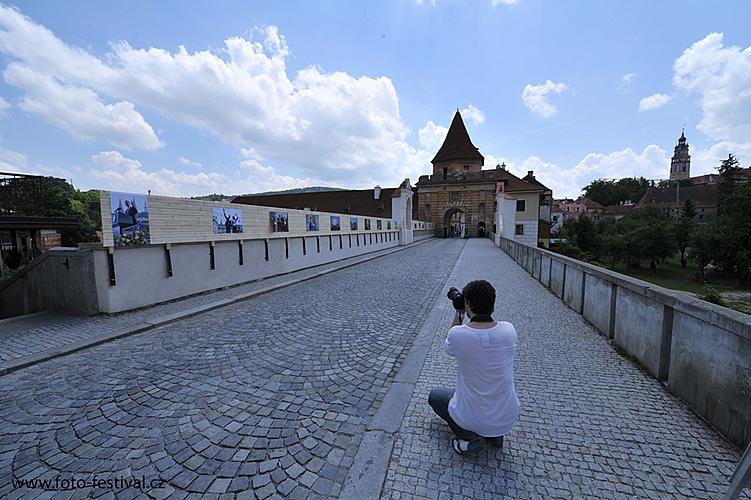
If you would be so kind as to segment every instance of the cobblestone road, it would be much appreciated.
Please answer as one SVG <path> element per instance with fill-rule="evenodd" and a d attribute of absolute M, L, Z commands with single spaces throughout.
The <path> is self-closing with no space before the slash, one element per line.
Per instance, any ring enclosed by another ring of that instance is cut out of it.
<path fill-rule="evenodd" d="M 74 316 L 48 312 L 31 317 L 13 318 L 0 322 L 0 366 L 6 361 L 39 353 L 44 351 L 91 338 L 107 332 L 113 332 L 161 315 L 168 315 L 213 301 L 227 299 L 240 294 L 253 291 L 287 281 L 293 278 L 303 278 L 311 276 L 316 273 L 366 259 L 380 251 L 351 258 L 257 281 L 234 287 L 227 288 L 138 310 L 110 315 L 100 315 L 92 317 Z"/>
<path fill-rule="evenodd" d="M 725 489 L 740 452 L 702 422 L 682 402 L 620 355 L 578 315 L 536 282 L 528 274 L 488 240 L 469 240 L 449 281 L 459 288 L 472 279 L 488 279 L 498 290 L 495 318 L 512 322 L 518 333 L 515 378 L 522 411 L 513 431 L 508 435 L 502 451 L 487 447 L 476 455 L 460 457 L 450 447 L 450 429 L 428 407 L 427 396 L 431 387 L 455 387 L 455 361 L 444 352 L 443 339 L 451 321 L 452 310 L 446 300 L 444 315 L 445 330 L 437 332 L 396 440 L 383 491 L 384 498 L 497 498 L 505 496 L 523 498 L 663 498 L 667 497 L 716 498 Z"/>
<path fill-rule="evenodd" d="M 11 479 L 91 479 L 129 478 L 164 479 L 164 487 L 144 490 L 151 497 L 183 498 L 189 494 L 214 496 L 243 491 L 240 497 L 320 497 L 337 495 L 367 423 L 381 401 L 415 333 L 463 247 L 463 242 L 437 240 L 174 324 L 30 367 L 0 378 L 0 498 L 30 497 L 43 491 L 13 488 Z M 113 490 L 107 487 L 59 493 L 59 497 L 112 496 Z M 119 498 L 133 497 L 140 491 L 132 488 L 114 489 Z"/>

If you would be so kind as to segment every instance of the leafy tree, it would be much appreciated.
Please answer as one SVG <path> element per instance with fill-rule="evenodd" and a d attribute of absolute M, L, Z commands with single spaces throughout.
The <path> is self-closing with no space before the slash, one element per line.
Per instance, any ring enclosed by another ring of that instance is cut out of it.
<path fill-rule="evenodd" d="M 690 234 L 694 224 L 692 218 L 682 215 L 673 225 L 673 235 L 680 254 L 681 266 L 685 268 L 687 263 L 687 249 L 690 243 Z"/>
<path fill-rule="evenodd" d="M 722 201 L 721 212 L 715 223 L 718 244 L 716 249 L 715 258 L 725 270 L 736 273 L 742 285 L 751 282 L 751 219 L 749 215 L 751 208 L 751 182 L 746 182 L 737 188 Z"/>
<path fill-rule="evenodd" d="M 638 262 L 645 259 L 650 261 L 650 269 L 655 271 L 658 260 L 665 259 L 673 254 L 676 247 L 670 219 L 661 208 L 648 206 L 633 211 L 622 220 L 626 245 L 627 256 L 629 263 Z"/>
<path fill-rule="evenodd" d="M 584 195 L 604 206 L 614 205 L 629 200 L 636 202 L 642 197 L 649 187 L 653 187 L 653 182 L 643 177 L 637 178 L 623 178 L 616 181 L 612 180 L 598 179 L 593 181 L 583 189 Z"/>
<path fill-rule="evenodd" d="M 593 221 L 585 214 L 576 219 L 567 220 L 564 226 L 566 233 L 567 239 L 583 253 L 591 255 L 596 253 L 598 244 L 596 227 Z"/>
<path fill-rule="evenodd" d="M 697 214 L 696 210 L 695 203 L 692 199 L 688 198 L 684 203 L 683 207 L 681 209 L 681 216 L 693 221 Z"/>
<path fill-rule="evenodd" d="M 725 199 L 735 191 L 736 187 L 736 180 L 741 170 L 738 160 L 731 154 L 729 154 L 727 159 L 722 161 L 721 165 L 718 168 L 719 176 L 718 185 L 718 189 L 720 197 L 720 211 L 722 211 Z"/>
<path fill-rule="evenodd" d="M 70 184 L 66 180 L 52 177 L 46 177 L 42 180 L 43 192 L 43 215 L 49 217 L 73 217 L 78 219 L 80 226 L 75 229 L 62 230 L 61 237 L 63 245 L 74 246 L 78 243 L 99 241 L 95 232 L 101 229 L 101 221 L 99 192 L 95 190 L 82 192 Z"/>
<path fill-rule="evenodd" d="M 622 231 L 619 222 L 613 221 L 607 221 L 597 225 L 600 254 L 601 256 L 610 260 L 610 268 L 613 269 L 618 259 L 625 255 L 626 243 L 626 239 Z"/>
<path fill-rule="evenodd" d="M 692 228 L 689 239 L 692 258 L 698 263 L 697 278 L 700 283 L 705 283 L 705 268 L 712 260 L 717 253 L 719 245 L 718 232 L 715 223 L 697 225 Z"/>

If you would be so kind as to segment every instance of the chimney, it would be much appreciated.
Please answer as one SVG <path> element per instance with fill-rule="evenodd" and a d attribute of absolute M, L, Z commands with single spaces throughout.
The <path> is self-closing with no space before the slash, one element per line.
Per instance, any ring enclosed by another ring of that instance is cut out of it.
<path fill-rule="evenodd" d="M 381 191 L 381 187 L 378 185 L 376 185 L 374 189 L 374 199 L 376 200 L 380 199 Z"/>
<path fill-rule="evenodd" d="M 532 179 L 534 179 L 533 171 L 531 169 L 529 172 L 528 170 L 527 177 L 528 177 Z"/>

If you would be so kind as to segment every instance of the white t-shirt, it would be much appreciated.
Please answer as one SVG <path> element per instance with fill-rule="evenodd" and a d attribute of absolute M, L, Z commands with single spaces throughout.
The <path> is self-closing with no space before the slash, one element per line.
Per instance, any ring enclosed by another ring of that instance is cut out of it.
<path fill-rule="evenodd" d="M 463 325 L 455 326 L 450 329 L 445 341 L 445 347 L 448 354 L 456 357 L 458 366 L 457 388 L 448 408 L 449 413 L 457 424 L 484 437 L 495 437 L 507 434 L 512 428 L 519 411 L 519 404 L 514 387 L 513 370 L 513 361 L 516 345 L 516 331 L 512 324 L 507 322 L 498 322 L 495 327 L 487 329 L 478 329 Z"/>

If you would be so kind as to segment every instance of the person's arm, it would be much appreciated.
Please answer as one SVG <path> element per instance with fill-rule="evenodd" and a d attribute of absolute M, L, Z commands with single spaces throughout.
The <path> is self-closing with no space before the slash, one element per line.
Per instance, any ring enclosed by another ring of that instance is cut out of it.
<path fill-rule="evenodd" d="M 451 356 L 455 356 L 454 346 L 451 341 L 451 329 L 455 326 L 463 325 L 464 311 L 455 310 L 455 316 L 450 329 L 448 333 L 444 342 L 444 346 L 447 353 Z"/>

